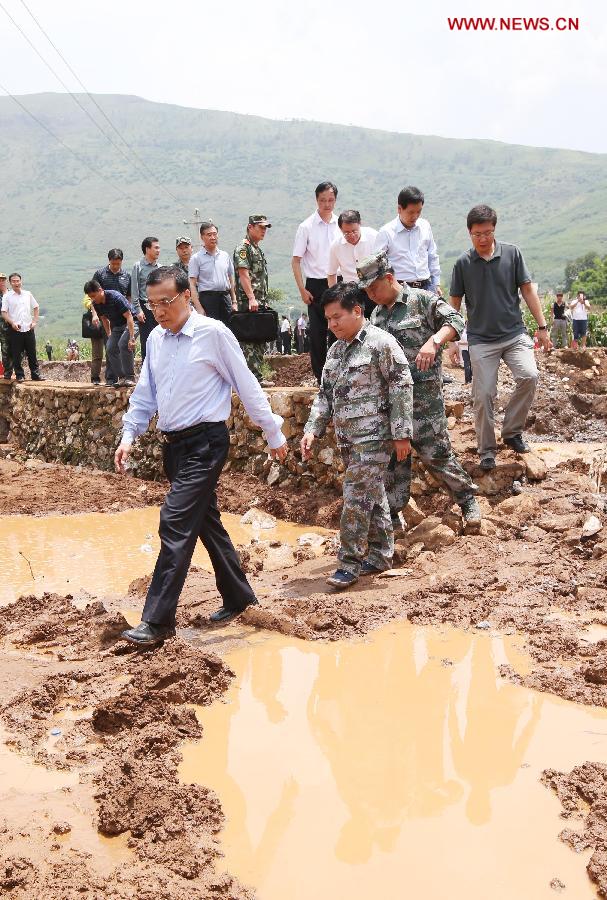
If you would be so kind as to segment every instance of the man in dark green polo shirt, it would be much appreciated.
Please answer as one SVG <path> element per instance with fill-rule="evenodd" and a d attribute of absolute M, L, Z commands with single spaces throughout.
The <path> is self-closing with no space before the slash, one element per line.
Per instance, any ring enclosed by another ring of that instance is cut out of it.
<path fill-rule="evenodd" d="M 526 332 L 520 308 L 519 290 L 537 323 L 540 345 L 547 350 L 551 348 L 546 322 L 536 288 L 533 284 L 521 252 L 517 246 L 495 241 L 496 211 L 485 205 L 478 205 L 469 211 L 466 224 L 474 247 L 458 257 L 453 270 L 450 293 L 450 304 L 459 311 L 464 295 L 467 309 L 467 331 L 471 364 L 473 369 L 473 392 L 475 423 L 481 468 L 488 470 L 494 468 L 497 449 L 495 434 L 494 403 L 497 393 L 497 380 L 500 360 L 508 366 L 515 381 L 515 387 L 505 411 L 501 434 L 503 442 L 520 454 L 529 450 L 522 433 L 536 391 L 538 372 L 533 351 L 533 342 Z"/>

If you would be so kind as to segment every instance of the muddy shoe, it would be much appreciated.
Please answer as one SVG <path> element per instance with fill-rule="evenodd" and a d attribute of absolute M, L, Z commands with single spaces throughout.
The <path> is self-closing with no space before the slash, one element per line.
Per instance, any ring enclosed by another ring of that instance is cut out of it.
<path fill-rule="evenodd" d="M 326 579 L 326 583 L 331 586 L 341 590 L 350 587 L 358 581 L 358 575 L 346 571 L 339 568 L 334 574 Z"/>
<path fill-rule="evenodd" d="M 477 501 L 474 497 L 470 497 L 459 504 L 462 511 L 462 515 L 464 523 L 464 534 L 476 534 L 480 532 L 482 517 L 480 507 Z"/>
<path fill-rule="evenodd" d="M 496 468 L 496 464 L 494 456 L 484 456 L 480 461 L 480 468 L 484 471 L 489 471 Z"/>
<path fill-rule="evenodd" d="M 516 452 L 520 454 L 530 452 L 530 446 L 523 440 L 522 434 L 518 434 L 513 436 L 509 438 L 504 438 L 504 443 Z"/>
<path fill-rule="evenodd" d="M 258 605 L 258 601 L 254 600 L 242 609 L 240 610 L 234 610 L 228 609 L 224 606 L 220 607 L 216 612 L 212 613 L 209 617 L 210 622 L 214 624 L 225 624 L 246 610 L 250 606 L 254 606 Z"/>
<path fill-rule="evenodd" d="M 134 645 L 142 647 L 150 647 L 163 644 L 164 640 L 175 636 L 175 628 L 171 626 L 162 626 L 156 625 L 142 621 L 136 628 L 130 629 L 122 632 L 121 637 L 125 640 Z"/>

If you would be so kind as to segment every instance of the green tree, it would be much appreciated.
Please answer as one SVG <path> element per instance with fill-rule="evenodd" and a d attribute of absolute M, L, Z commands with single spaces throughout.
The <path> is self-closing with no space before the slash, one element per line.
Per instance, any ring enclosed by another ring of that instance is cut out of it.
<path fill-rule="evenodd" d="M 569 293 L 572 289 L 574 284 L 582 272 L 592 268 L 601 260 L 595 250 L 566 263 L 564 274 L 565 280 L 564 290 Z"/>
<path fill-rule="evenodd" d="M 601 258 L 596 257 L 592 265 L 581 271 L 572 286 L 572 290 L 576 292 L 581 290 L 585 292 L 592 301 L 604 304 L 607 300 L 607 255 Z"/>

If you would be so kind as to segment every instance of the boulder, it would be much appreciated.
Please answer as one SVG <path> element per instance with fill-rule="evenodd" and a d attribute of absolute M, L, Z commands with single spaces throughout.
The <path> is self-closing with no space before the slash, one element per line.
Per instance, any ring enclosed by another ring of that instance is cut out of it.
<path fill-rule="evenodd" d="M 523 462 L 525 466 L 527 477 L 530 481 L 539 481 L 546 478 L 548 469 L 546 464 L 540 456 L 532 452 L 530 452 L 523 455 Z"/>
<path fill-rule="evenodd" d="M 296 563 L 295 553 L 291 547 L 285 543 L 277 547 L 270 546 L 263 561 L 263 570 L 270 572 L 280 571 L 283 569 L 293 567 Z"/>
<path fill-rule="evenodd" d="M 414 528 L 422 522 L 426 517 L 413 498 L 411 497 L 408 503 L 404 508 L 402 512 L 405 521 L 409 529 Z"/>
<path fill-rule="evenodd" d="M 596 515 L 591 515 L 584 523 L 581 536 L 584 540 L 592 537 L 602 530 L 602 524 Z"/>
<path fill-rule="evenodd" d="M 510 519 L 514 519 L 520 524 L 525 524 L 528 520 L 533 518 L 539 514 L 540 508 L 538 500 L 527 494 L 523 493 L 508 498 L 500 502 L 494 509 L 494 516 L 505 517 Z"/>
<path fill-rule="evenodd" d="M 450 528 L 443 524 L 439 524 L 436 528 L 432 529 L 424 538 L 424 546 L 426 550 L 433 551 L 449 546 L 455 542 L 456 536 L 454 532 Z"/>
<path fill-rule="evenodd" d="M 255 507 L 251 507 L 240 519 L 240 524 L 245 525 L 250 525 L 255 528 L 264 529 L 270 529 L 276 527 L 276 518 L 273 516 Z"/>

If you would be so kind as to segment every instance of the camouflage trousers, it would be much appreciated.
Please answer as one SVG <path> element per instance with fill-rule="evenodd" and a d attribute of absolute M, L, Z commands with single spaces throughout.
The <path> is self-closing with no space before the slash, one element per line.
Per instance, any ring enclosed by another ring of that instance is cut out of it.
<path fill-rule="evenodd" d="M 343 510 L 340 523 L 340 548 L 338 554 L 340 568 L 357 575 L 363 559 L 367 559 L 372 565 L 382 570 L 391 569 L 394 546 L 394 541 L 388 501 L 384 484 L 385 471 L 390 459 L 390 445 L 382 442 L 369 445 L 353 445 L 340 448 L 346 469 L 343 487 Z"/>
<path fill-rule="evenodd" d="M 442 385 L 433 380 L 414 384 L 413 405 L 413 437 L 410 443 L 428 471 L 441 485 L 453 494 L 458 503 L 474 495 L 476 487 L 468 474 L 461 465 L 452 449 L 444 408 Z M 411 453 L 403 462 L 397 462 L 393 453 L 385 475 L 385 484 L 393 526 L 397 525 L 399 512 L 406 506 L 410 498 L 411 476 Z"/>
<path fill-rule="evenodd" d="M 0 350 L 4 372 L 7 376 L 12 374 L 14 366 L 12 352 L 10 342 L 10 329 L 3 320 L 0 324 Z"/>
<path fill-rule="evenodd" d="M 263 377 L 261 371 L 264 355 L 265 344 L 261 343 L 247 343 L 241 342 L 240 346 L 248 366 L 251 371 L 260 383 Z"/>

